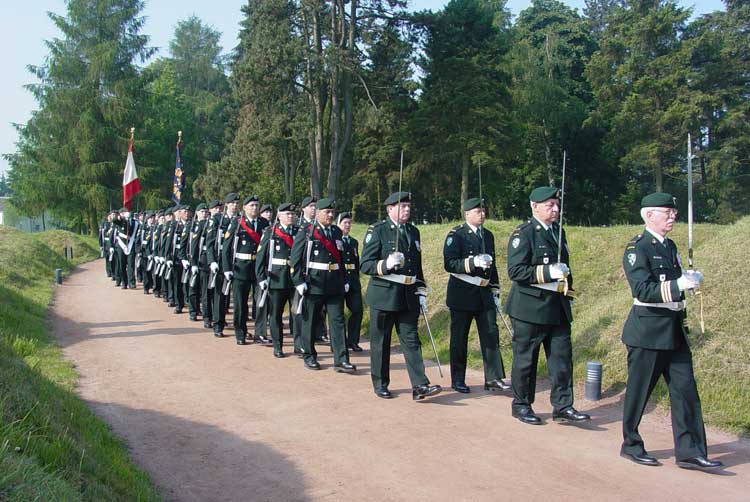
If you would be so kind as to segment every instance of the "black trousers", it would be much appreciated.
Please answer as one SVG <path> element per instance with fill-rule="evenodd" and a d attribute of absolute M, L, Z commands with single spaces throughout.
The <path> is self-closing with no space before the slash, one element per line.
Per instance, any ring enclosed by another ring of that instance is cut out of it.
<path fill-rule="evenodd" d="M 346 335 L 347 345 L 359 344 L 360 339 L 361 325 L 363 314 L 363 306 L 361 290 L 351 290 L 345 294 L 345 303 L 350 312 L 346 328 Z"/>
<path fill-rule="evenodd" d="M 677 350 L 656 350 L 627 346 L 628 379 L 623 414 L 623 437 L 622 452 L 632 454 L 641 454 L 645 451 L 643 440 L 638 430 L 647 402 L 659 378 L 663 376 L 669 390 L 673 436 L 676 460 L 684 460 L 698 455 L 707 456 L 706 438 L 700 401 L 694 376 L 691 351 L 687 343 L 683 343 Z"/>
<path fill-rule="evenodd" d="M 265 337 L 267 334 L 267 326 L 269 314 L 269 300 L 267 295 L 264 306 L 259 306 L 259 304 L 262 294 L 261 288 L 257 286 L 257 282 L 253 282 L 253 286 L 252 290 L 254 291 L 253 299 L 254 317 L 254 334 L 257 336 L 261 336 Z"/>
<path fill-rule="evenodd" d="M 375 389 L 387 388 L 390 383 L 389 371 L 390 367 L 390 354 L 392 331 L 395 326 L 406 362 L 407 370 L 412 386 L 428 384 L 421 349 L 421 342 L 418 335 L 418 327 L 419 311 L 415 310 L 397 311 L 382 311 L 370 308 L 370 326 L 369 331 L 371 343 L 371 378 Z"/>
<path fill-rule="evenodd" d="M 266 304 L 270 312 L 270 328 L 271 336 L 273 341 L 274 349 L 278 351 L 282 350 L 283 344 L 283 312 L 286 304 L 290 304 L 290 325 L 293 321 L 294 315 L 291 305 L 291 301 L 294 289 L 269 289 L 268 296 L 266 300 Z M 298 348 L 296 343 L 295 339 L 295 348 Z"/>
<path fill-rule="evenodd" d="M 105 248 L 104 251 L 105 269 L 107 277 L 111 277 L 113 276 L 112 263 L 109 259 L 109 248 Z"/>
<path fill-rule="evenodd" d="M 226 323 L 226 313 L 228 304 L 228 300 L 227 296 L 222 294 L 224 279 L 223 273 L 219 271 L 216 276 L 215 287 L 213 293 L 213 307 L 212 316 L 214 333 L 222 333 Z"/>
<path fill-rule="evenodd" d="M 232 282 L 233 294 L 233 322 L 235 335 L 238 340 L 244 340 L 247 333 L 247 326 L 249 309 L 248 304 L 249 296 L 252 284 L 252 281 L 234 278 Z"/>
<path fill-rule="evenodd" d="M 152 261 L 152 267 L 151 271 L 147 270 L 148 265 L 149 261 L 147 257 L 142 257 L 142 263 L 143 273 L 142 271 L 143 279 L 143 291 L 147 292 L 154 287 L 153 280 L 153 268 L 155 267 L 156 263 Z"/>
<path fill-rule="evenodd" d="M 499 347 L 499 332 L 496 320 L 496 310 L 470 311 L 462 311 L 450 309 L 451 318 L 450 327 L 450 355 L 451 377 L 452 383 L 465 383 L 467 360 L 468 337 L 472 320 L 476 322 L 483 361 L 485 383 L 491 380 L 505 378 L 504 367 Z"/>
<path fill-rule="evenodd" d="M 204 323 L 208 322 L 212 322 L 213 303 L 214 289 L 208 289 L 209 284 L 210 270 L 199 269 L 199 275 L 201 287 L 201 310 Z"/>
<path fill-rule="evenodd" d="M 563 411 L 573 405 L 572 373 L 572 348 L 569 324 L 555 325 L 546 325 L 530 323 L 511 317 L 514 335 L 512 344 L 513 350 L 513 360 L 511 376 L 514 398 L 512 406 L 515 411 L 532 405 L 535 399 L 535 395 L 538 359 L 540 347 L 544 347 L 551 384 L 550 400 L 554 411 Z"/>
<path fill-rule="evenodd" d="M 114 259 L 116 259 L 118 263 L 119 273 L 119 281 L 123 288 L 135 288 L 135 256 L 133 252 L 127 254 L 118 246 L 116 250 Z"/>
<path fill-rule="evenodd" d="M 176 260 L 173 268 L 171 280 L 174 293 L 174 302 L 176 306 L 176 309 L 182 310 L 185 305 L 185 298 L 184 287 L 182 283 L 183 267 L 179 260 Z"/>
<path fill-rule="evenodd" d="M 189 314 L 191 317 L 195 317 L 201 313 L 202 282 L 201 272 L 197 273 L 192 286 L 190 284 L 193 277 L 192 272 L 190 274 L 190 278 L 186 284 L 189 309 Z"/>
<path fill-rule="evenodd" d="M 349 356 L 346 344 L 344 322 L 344 295 L 317 295 L 308 293 L 303 299 L 303 305 L 302 318 L 303 322 L 302 331 L 302 347 L 305 361 L 315 361 L 317 357 L 317 352 L 315 348 L 315 339 L 321 335 L 320 330 L 321 319 L 326 311 L 330 327 L 331 348 L 335 366 L 344 362 L 349 362 Z"/>

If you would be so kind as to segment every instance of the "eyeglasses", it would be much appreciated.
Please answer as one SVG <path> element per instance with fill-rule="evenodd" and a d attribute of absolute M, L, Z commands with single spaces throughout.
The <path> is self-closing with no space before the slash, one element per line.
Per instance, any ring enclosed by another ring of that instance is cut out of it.
<path fill-rule="evenodd" d="M 653 212 L 657 212 L 665 214 L 668 216 L 671 216 L 676 217 L 678 213 L 679 212 L 675 209 L 654 209 L 650 210 Z"/>

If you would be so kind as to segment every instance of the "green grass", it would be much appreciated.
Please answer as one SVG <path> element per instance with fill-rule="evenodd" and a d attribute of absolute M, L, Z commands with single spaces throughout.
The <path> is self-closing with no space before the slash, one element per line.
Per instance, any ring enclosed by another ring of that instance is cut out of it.
<path fill-rule="evenodd" d="M 20 501 L 35 500 L 51 501 L 86 500 L 160 500 L 147 475 L 131 463 L 126 448 L 73 392 L 78 377 L 72 365 L 63 359 L 61 350 L 48 335 L 47 311 L 52 295 L 55 267 L 69 273 L 76 264 L 96 258 L 98 251 L 96 240 L 61 231 L 52 231 L 36 234 L 25 234 L 9 227 L 0 226 L 0 417 L 0 500 Z M 63 247 L 73 247 L 75 259 L 70 263 L 64 258 Z"/>
<path fill-rule="evenodd" d="M 716 427 L 746 436 L 750 434 L 750 338 L 746 334 L 750 321 L 750 311 L 742 301 L 747 297 L 746 277 L 747 263 L 742 254 L 750 242 L 750 218 L 745 218 L 732 225 L 696 225 L 695 230 L 695 266 L 707 276 L 702 290 L 706 334 L 700 334 L 699 299 L 693 298 L 688 301 L 688 313 L 691 329 L 690 342 L 693 350 L 694 366 L 706 422 Z M 626 351 L 620 340 L 622 327 L 633 301 L 620 262 L 626 243 L 642 230 L 642 226 L 616 226 L 607 228 L 567 227 L 577 299 L 574 306 L 573 340 L 575 381 L 581 398 L 586 361 L 597 360 L 604 364 L 603 389 L 608 395 L 624 389 L 626 379 Z M 442 249 L 445 237 L 453 224 L 419 226 L 422 239 L 424 273 L 432 292 L 428 301 L 430 322 L 441 360 L 446 366 L 449 360 L 449 315 L 445 302 L 448 274 L 443 270 Z M 505 269 L 507 237 L 518 222 L 490 221 L 486 225 L 495 235 L 498 266 L 504 298 L 510 286 Z M 510 337 L 498 318 L 501 347 L 506 368 L 509 375 L 512 359 Z M 469 345 L 469 363 L 471 367 L 482 368 L 476 329 L 473 325 Z M 687 225 L 678 224 L 670 235 L 687 261 Z M 655 391 L 654 398 L 661 407 L 668 406 L 668 395 L 662 381 Z M 433 358 L 423 323 L 419 330 L 423 338 L 423 352 L 426 358 Z M 367 225 L 355 225 L 352 232 L 361 242 Z M 545 360 L 541 357 L 539 375 L 546 375 Z M 367 332 L 368 315 L 366 311 L 363 333 Z M 362 275 L 364 288 L 368 279 Z"/>

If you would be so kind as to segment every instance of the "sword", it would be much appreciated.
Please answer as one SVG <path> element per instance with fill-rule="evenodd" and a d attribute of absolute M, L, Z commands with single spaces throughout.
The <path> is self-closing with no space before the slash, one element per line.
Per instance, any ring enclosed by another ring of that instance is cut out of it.
<path fill-rule="evenodd" d="M 427 316 L 424 308 L 420 303 L 420 309 L 424 319 L 427 330 L 431 343 L 441 378 L 443 377 L 441 366 L 438 354 L 432 333 L 429 324 Z"/>
<path fill-rule="evenodd" d="M 309 269 L 310 259 L 312 248 L 312 241 L 308 239 L 307 243 L 306 258 L 306 269 L 305 276 L 306 281 L 309 273 Z M 296 311 L 296 314 L 299 315 L 302 313 L 303 306 L 304 294 L 300 296 Z"/>
<path fill-rule="evenodd" d="M 561 263 L 561 256 L 563 243 L 562 238 L 564 208 L 565 186 L 566 162 L 567 153 L 564 149 L 563 155 L 562 176 L 560 195 L 560 204 L 559 223 L 557 244 L 558 246 L 557 263 Z M 568 278 L 566 276 L 558 280 L 558 292 L 562 292 L 566 297 L 568 290 Z"/>
<path fill-rule="evenodd" d="M 399 247 L 399 235 L 401 223 L 400 221 L 401 207 L 401 203 L 399 199 L 397 210 L 397 223 L 395 231 L 395 248 L 394 253 L 398 253 Z M 401 197 L 400 193 L 402 189 L 403 165 L 404 152 L 403 147 L 401 151 L 400 162 L 399 185 L 398 191 L 399 193 L 399 198 Z M 395 269 L 401 268 L 402 263 L 398 263 L 394 268 Z"/>
<path fill-rule="evenodd" d="M 692 154 L 691 136 L 688 132 L 687 143 L 687 155 L 688 159 L 687 163 L 688 203 L 688 271 L 694 271 L 693 252 L 693 238 L 694 216 L 693 197 Z M 700 322 L 701 334 L 705 334 L 705 324 L 703 314 L 703 307 L 702 296 L 700 296 Z M 688 290 L 688 296 L 692 297 L 701 294 L 693 289 Z"/>

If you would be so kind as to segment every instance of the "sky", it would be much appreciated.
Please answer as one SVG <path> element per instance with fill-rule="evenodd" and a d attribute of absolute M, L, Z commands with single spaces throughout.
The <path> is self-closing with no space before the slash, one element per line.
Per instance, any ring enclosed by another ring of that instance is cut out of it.
<path fill-rule="evenodd" d="M 2 62 L 4 76 L 0 81 L 0 154 L 14 152 L 17 138 L 13 123 L 25 123 L 37 106 L 32 96 L 23 86 L 35 82 L 35 78 L 27 71 L 27 64 L 42 65 L 48 52 L 44 42 L 60 35 L 46 13 L 65 14 L 65 0 L 27 0 L 22 2 L 0 1 L 0 46 L 4 48 Z M 149 45 L 160 48 L 159 56 L 168 56 L 168 45 L 177 22 L 193 15 L 222 33 L 222 45 L 225 51 L 229 51 L 236 46 L 240 17 L 240 6 L 246 2 L 242 0 L 184 0 L 177 1 L 159 0 L 146 0 L 142 15 L 147 19 L 143 32 L 151 37 Z M 682 5 L 692 7 L 694 16 L 718 10 L 725 10 L 721 0 L 677 0 Z M 438 11 L 446 4 L 447 0 L 411 0 L 410 5 L 413 10 L 429 9 Z M 514 16 L 530 5 L 530 0 L 508 0 L 508 7 Z M 561 0 L 582 12 L 584 0 Z M 7 171 L 7 162 L 0 157 L 0 174 Z"/>

